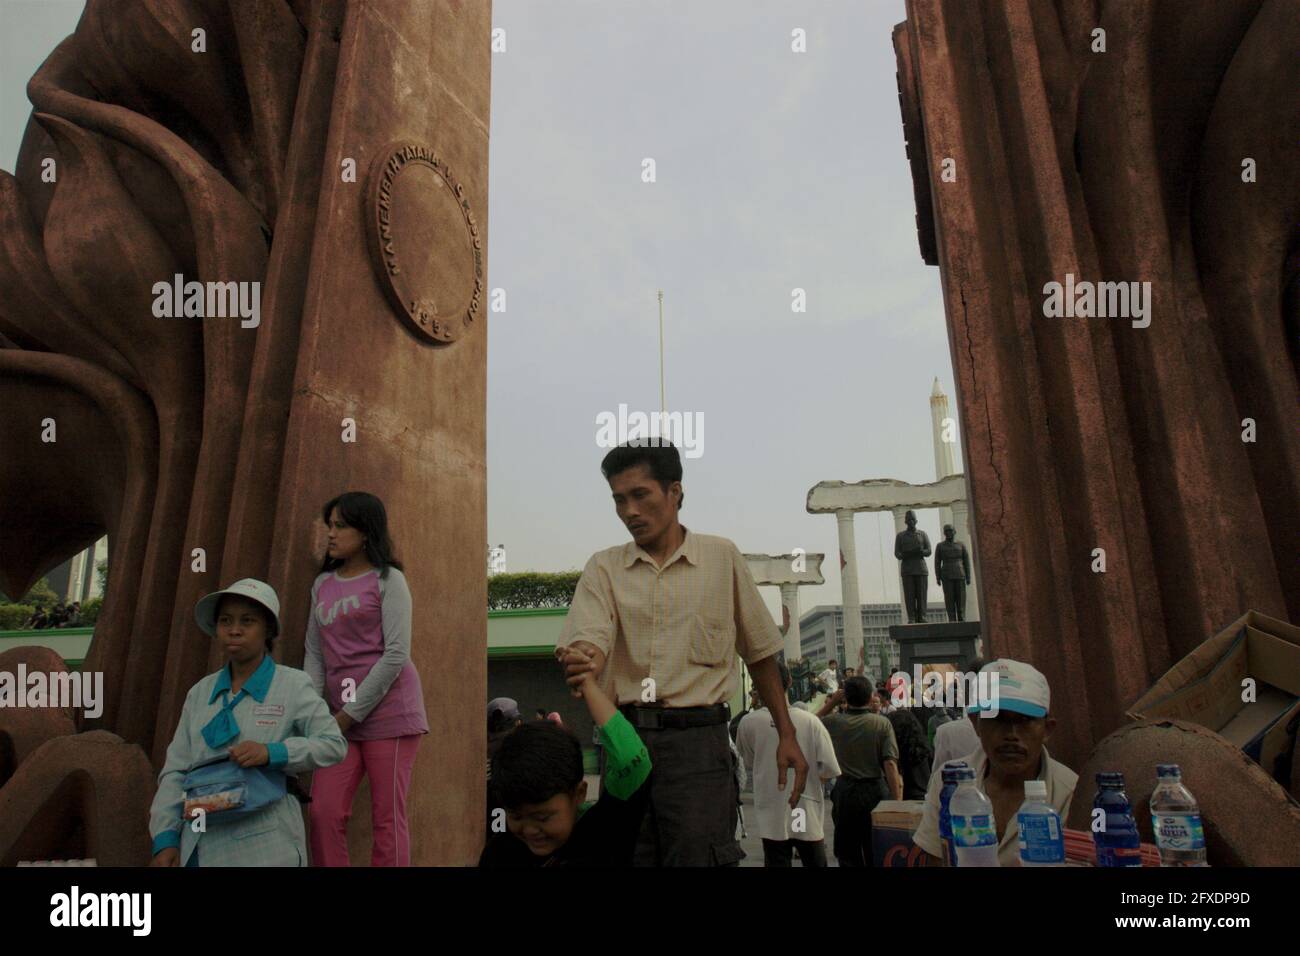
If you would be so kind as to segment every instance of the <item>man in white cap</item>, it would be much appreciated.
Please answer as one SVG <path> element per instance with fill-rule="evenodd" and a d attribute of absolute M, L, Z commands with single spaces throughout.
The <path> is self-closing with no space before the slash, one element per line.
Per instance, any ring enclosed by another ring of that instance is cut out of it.
<path fill-rule="evenodd" d="M 979 698 L 968 706 L 969 713 L 979 715 L 974 721 L 981 747 L 960 758 L 975 770 L 977 784 L 991 801 L 998 840 L 998 857 L 1000 866 L 1019 866 L 1017 811 L 1025 799 L 1024 781 L 1037 779 L 1046 782 L 1048 802 L 1065 820 L 1079 775 L 1050 757 L 1045 744 L 1057 722 L 1049 714 L 1050 692 L 1045 676 L 1029 664 L 1009 659 L 998 659 L 982 667 Z M 942 765 L 936 764 L 929 781 L 922 819 L 912 841 L 929 856 L 928 865 L 940 865 L 944 863 L 939 828 Z"/>

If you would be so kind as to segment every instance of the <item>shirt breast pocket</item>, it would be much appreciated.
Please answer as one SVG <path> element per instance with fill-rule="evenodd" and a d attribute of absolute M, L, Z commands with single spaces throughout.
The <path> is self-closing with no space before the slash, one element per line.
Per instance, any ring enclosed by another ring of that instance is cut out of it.
<path fill-rule="evenodd" d="M 692 622 L 692 632 L 688 660 L 693 664 L 710 667 L 724 666 L 728 661 L 735 642 L 735 628 L 734 621 L 705 614 L 696 614 Z"/>

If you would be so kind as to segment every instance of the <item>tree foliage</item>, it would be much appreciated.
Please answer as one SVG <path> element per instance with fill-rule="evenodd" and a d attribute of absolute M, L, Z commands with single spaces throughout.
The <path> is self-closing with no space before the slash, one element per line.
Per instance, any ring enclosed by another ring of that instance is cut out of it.
<path fill-rule="evenodd" d="M 488 610 L 496 610 L 550 608 L 568 607 L 571 603 L 581 572 L 574 570 L 563 572 L 529 572 L 505 573 L 488 576 Z"/>

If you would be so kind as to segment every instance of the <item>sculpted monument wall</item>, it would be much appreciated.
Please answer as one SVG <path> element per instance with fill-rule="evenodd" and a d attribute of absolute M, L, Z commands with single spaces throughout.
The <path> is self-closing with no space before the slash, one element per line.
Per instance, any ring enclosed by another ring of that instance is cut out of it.
<path fill-rule="evenodd" d="M 1296 416 L 1300 338 L 1300 115 L 1294 110 L 1300 18 L 1289 0 L 907 0 L 907 18 L 894 32 L 902 113 L 913 175 L 922 256 L 940 267 L 981 567 L 980 602 L 987 651 L 1032 662 L 1049 677 L 1058 724 L 1050 751 L 1086 776 L 1099 769 L 1126 769 L 1135 807 L 1148 797 L 1158 760 L 1182 763 L 1204 812 L 1212 864 L 1295 862 L 1300 816 L 1278 783 L 1215 733 L 1167 719 L 1125 726 L 1124 710 L 1174 663 L 1250 609 L 1293 623 L 1300 618 L 1300 437 Z M 1076 791 L 1071 823 L 1086 826 L 1088 805 Z"/>
<path fill-rule="evenodd" d="M 1300 435 L 1296 428 L 1300 287 L 1300 180 L 1295 175 L 1300 118 L 1292 107 L 1300 67 L 1293 55 L 1300 29 L 1293 2 L 1140 1 L 908 0 L 906 21 L 895 29 L 900 95 L 916 194 L 922 255 L 940 266 L 983 574 L 979 599 L 992 651 L 1033 661 L 1068 702 L 1051 748 L 1078 768 L 1096 741 L 1123 723 L 1122 710 L 1178 659 L 1250 608 L 1293 623 L 1300 615 L 1295 543 L 1300 539 Z M 1100 316 L 1101 297 L 1122 307 L 1118 289 L 1100 282 L 1136 283 L 1147 313 Z M 1073 309 L 1054 308 L 1074 288 Z"/>
<path fill-rule="evenodd" d="M 278 660 L 300 666 L 311 584 L 324 551 L 319 506 L 344 489 L 368 489 L 386 502 L 414 603 L 413 649 L 431 727 L 415 766 L 409 813 L 415 864 L 464 864 L 475 859 L 482 840 L 485 658 L 485 316 L 490 4 L 449 0 L 384 5 L 357 0 L 152 0 L 128 5 L 90 0 L 74 34 L 56 48 L 28 85 L 34 110 L 14 174 L 0 173 L 0 519 L 0 586 L 12 596 L 104 532 L 111 538 L 109 586 L 84 671 L 104 672 L 104 714 L 75 728 L 53 721 L 41 734 L 58 745 L 46 753 L 27 736 L 22 764 L 0 767 L 0 863 L 80 851 L 105 863 L 147 862 L 149 836 L 106 842 L 80 818 L 87 803 L 57 784 L 80 767 L 99 780 L 116 761 L 122 792 L 151 787 L 187 690 L 220 659 L 192 622 L 197 597 L 243 576 L 263 577 L 281 594 L 284 638 L 275 645 Z M 368 794 L 363 787 L 354 824 L 353 861 L 368 860 Z M 113 736 L 143 749 L 149 760 L 127 765 L 114 756 Z M 0 738 L 16 732 L 0 711 Z"/>

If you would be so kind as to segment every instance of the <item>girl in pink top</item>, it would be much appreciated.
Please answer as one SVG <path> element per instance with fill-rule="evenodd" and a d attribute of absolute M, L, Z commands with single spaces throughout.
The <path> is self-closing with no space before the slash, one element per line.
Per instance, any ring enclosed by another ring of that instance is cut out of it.
<path fill-rule="evenodd" d="M 411 660 L 411 597 L 388 532 L 386 512 L 379 498 L 363 492 L 347 492 L 325 504 L 322 515 L 329 529 L 329 545 L 323 568 L 312 587 L 312 608 L 306 637 L 304 667 L 350 744 L 343 762 L 315 772 L 311 795 L 311 849 L 315 866 L 349 866 L 347 827 L 355 794 L 363 775 L 369 775 L 373 835 L 372 866 L 405 866 L 410 864 L 410 845 L 406 811 L 406 798 L 418 743 L 428 729 L 420 678 Z"/>

